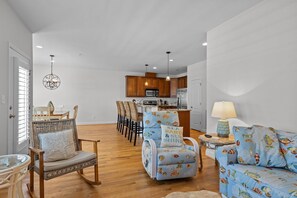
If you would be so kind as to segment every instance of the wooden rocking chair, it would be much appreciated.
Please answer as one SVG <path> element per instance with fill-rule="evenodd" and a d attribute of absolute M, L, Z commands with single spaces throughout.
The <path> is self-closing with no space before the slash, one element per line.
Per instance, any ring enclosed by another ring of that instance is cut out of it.
<path fill-rule="evenodd" d="M 66 120 L 42 121 L 32 121 L 32 133 L 31 135 L 32 147 L 29 148 L 31 158 L 30 173 L 30 184 L 27 184 L 28 189 L 31 196 L 34 197 L 34 170 L 39 176 L 40 198 L 44 198 L 44 180 L 48 180 L 68 173 L 76 171 L 88 184 L 95 185 L 99 185 L 102 183 L 99 181 L 98 168 L 98 163 L 97 144 L 101 140 L 96 140 L 78 139 L 77 132 L 76 124 L 74 119 L 70 119 Z M 40 143 L 38 135 L 45 133 L 53 133 L 62 131 L 71 130 L 73 134 L 73 138 L 77 155 L 69 159 L 51 162 L 44 162 L 44 151 L 41 150 Z M 94 181 L 87 179 L 83 173 L 83 169 L 90 166 L 94 166 Z M 86 152 L 81 150 L 83 140 L 84 141 L 89 142 L 93 142 L 94 153 L 90 152 Z"/>

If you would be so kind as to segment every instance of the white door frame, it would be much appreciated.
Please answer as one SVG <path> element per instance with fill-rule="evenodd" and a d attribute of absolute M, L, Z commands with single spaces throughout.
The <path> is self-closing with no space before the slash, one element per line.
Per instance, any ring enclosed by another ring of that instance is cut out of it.
<path fill-rule="evenodd" d="M 9 81 L 8 86 L 8 111 L 7 124 L 8 122 L 7 141 L 8 141 L 7 148 L 8 154 L 16 153 L 16 147 L 15 140 L 14 135 L 15 137 L 14 130 L 14 124 L 13 120 L 16 118 L 9 118 L 11 114 L 14 115 L 14 111 L 13 107 L 14 101 L 14 81 L 15 77 L 14 66 L 14 59 L 17 58 L 25 62 L 29 65 L 31 71 L 30 80 L 30 91 L 31 89 L 29 102 L 31 105 L 29 106 L 32 106 L 33 102 L 32 104 L 33 98 L 32 100 L 33 92 L 33 84 L 32 86 L 33 78 L 32 71 L 33 71 L 31 58 L 22 51 L 15 46 L 13 44 L 9 43 L 9 60 L 8 77 Z M 30 108 L 31 109 L 29 115 L 30 119 L 32 119 L 32 109 Z"/>

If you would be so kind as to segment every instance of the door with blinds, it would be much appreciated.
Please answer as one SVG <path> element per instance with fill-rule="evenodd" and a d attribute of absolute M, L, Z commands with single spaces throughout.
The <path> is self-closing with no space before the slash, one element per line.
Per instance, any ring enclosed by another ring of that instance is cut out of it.
<path fill-rule="evenodd" d="M 10 64 L 10 82 L 11 82 L 9 98 L 9 137 L 12 144 L 12 148 L 8 149 L 11 153 L 26 153 L 28 152 L 30 125 L 32 115 L 31 110 L 32 86 L 31 67 L 30 60 L 18 52 L 13 49 L 9 49 L 13 51 L 11 51 L 10 56 L 11 59 Z"/>

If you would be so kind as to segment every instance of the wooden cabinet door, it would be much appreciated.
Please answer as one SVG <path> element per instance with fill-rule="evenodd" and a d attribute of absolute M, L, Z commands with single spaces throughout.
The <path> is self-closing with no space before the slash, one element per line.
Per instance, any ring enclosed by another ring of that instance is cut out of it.
<path fill-rule="evenodd" d="M 147 88 L 148 87 L 150 89 L 158 89 L 159 87 L 159 78 L 147 78 L 148 84 Z"/>
<path fill-rule="evenodd" d="M 138 77 L 134 76 L 126 76 L 126 97 L 136 97 L 137 95 L 137 89 L 138 81 Z"/>
<path fill-rule="evenodd" d="M 161 78 L 159 78 L 159 97 L 165 97 L 166 93 L 165 92 L 165 79 Z"/>
<path fill-rule="evenodd" d="M 164 93 L 164 97 L 170 97 L 171 86 L 171 82 L 170 81 L 166 81 L 165 79 L 164 91 L 165 95 Z"/>
<path fill-rule="evenodd" d="M 145 86 L 146 78 L 144 77 L 138 77 L 138 81 L 137 96 L 140 97 L 145 97 L 145 91 L 148 87 L 149 86 Z"/>
<path fill-rule="evenodd" d="M 178 79 L 176 78 L 171 78 L 170 83 L 170 96 L 173 97 L 177 97 L 177 91 L 176 91 L 178 87 Z"/>
<path fill-rule="evenodd" d="M 187 88 L 187 76 L 182 77 L 178 78 L 178 88 Z"/>

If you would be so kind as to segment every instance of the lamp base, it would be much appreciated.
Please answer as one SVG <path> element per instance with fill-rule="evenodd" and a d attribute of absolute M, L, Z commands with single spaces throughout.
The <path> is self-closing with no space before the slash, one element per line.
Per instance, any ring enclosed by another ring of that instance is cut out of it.
<path fill-rule="evenodd" d="M 217 131 L 218 137 L 221 137 L 228 138 L 230 133 L 229 125 L 229 121 L 227 120 L 219 120 L 217 126 Z"/>

